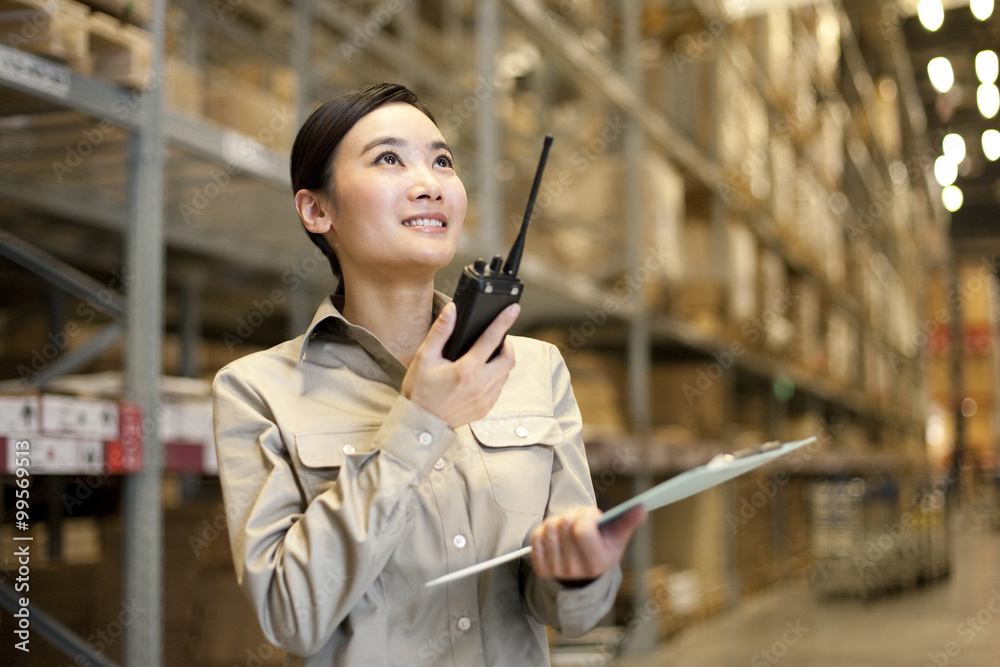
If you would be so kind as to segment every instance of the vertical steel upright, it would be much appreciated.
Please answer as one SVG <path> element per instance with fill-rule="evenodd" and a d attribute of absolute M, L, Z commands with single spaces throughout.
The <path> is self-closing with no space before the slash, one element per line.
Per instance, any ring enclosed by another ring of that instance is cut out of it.
<path fill-rule="evenodd" d="M 629 115 L 629 121 L 624 133 L 624 178 L 626 245 L 626 268 L 637 276 L 644 276 L 645 232 L 643 209 L 643 175 L 644 131 L 636 109 L 640 108 L 644 96 L 643 83 L 643 68 L 639 48 L 641 41 L 641 0 L 625 0 L 622 4 L 622 46 L 620 67 L 627 84 L 640 104 L 632 109 L 624 109 Z M 650 383 L 650 315 L 645 296 L 645 290 L 640 288 L 631 293 L 633 317 L 629 324 L 627 354 L 628 391 L 632 429 L 644 449 L 648 446 L 651 434 Z M 652 532 L 648 522 L 638 529 L 630 546 L 629 557 L 635 581 L 633 604 L 643 610 L 650 596 L 641 574 L 647 572 L 652 563 Z M 658 632 L 656 619 L 639 625 L 630 639 L 630 651 L 647 653 L 654 647 Z M 645 466 L 640 466 L 631 476 L 633 495 L 652 487 L 652 479 Z"/>
<path fill-rule="evenodd" d="M 127 399 L 140 404 L 144 415 L 144 458 L 142 471 L 126 478 L 124 520 L 125 602 L 138 612 L 134 622 L 125 629 L 124 664 L 136 667 L 159 667 L 162 663 L 163 520 L 161 498 L 163 451 L 159 437 L 160 385 L 162 358 L 164 266 L 164 193 L 165 150 L 164 125 L 164 59 L 166 0 L 154 0 L 151 27 L 153 50 L 153 81 L 143 100 L 141 128 L 131 136 L 128 220 L 125 243 L 126 315 L 125 387 Z"/>
<path fill-rule="evenodd" d="M 294 36 L 292 48 L 292 65 L 295 71 L 298 83 L 297 96 L 297 126 L 301 126 L 310 112 L 312 82 L 311 77 L 311 67 L 312 25 L 314 17 L 313 0 L 295 0 L 295 11 Z"/>
<path fill-rule="evenodd" d="M 296 103 L 296 128 L 300 128 L 312 111 L 313 86 L 311 65 L 313 36 L 313 22 L 316 14 L 313 0 L 295 0 L 294 35 L 291 57 L 298 84 Z M 313 301 L 313 281 L 305 281 L 297 287 L 288 288 L 288 314 L 286 336 L 291 339 L 297 337 L 305 331 L 311 321 L 312 310 L 316 305 Z M 293 228 L 288 233 L 298 233 Z"/>
<path fill-rule="evenodd" d="M 476 169 L 476 185 L 478 190 L 479 216 L 478 245 L 488 253 L 497 252 L 502 246 L 502 230 L 501 225 L 502 203 L 499 186 L 495 177 L 495 167 L 500 158 L 500 130 L 495 108 L 496 90 L 494 79 L 501 27 L 499 0 L 482 0 L 477 3 L 475 21 L 478 80 L 474 88 L 474 95 L 482 91 L 482 98 L 478 100 L 477 114 Z"/>
<path fill-rule="evenodd" d="M 950 316 L 950 336 L 951 340 L 950 353 L 951 406 L 954 420 L 954 438 L 952 460 L 949 467 L 948 480 L 949 500 L 957 504 L 961 499 L 961 476 L 963 464 L 965 439 L 965 420 L 962 410 L 964 387 L 964 350 L 962 313 L 962 299 L 949 299 L 951 311 Z M 948 261 L 949 294 L 961 294 L 960 260 L 958 251 L 954 247 L 953 242 Z"/>
<path fill-rule="evenodd" d="M 995 268 L 990 274 L 988 281 L 989 315 L 993 361 L 992 368 L 992 386 L 993 400 L 991 408 L 992 412 L 992 425 L 994 453 L 995 460 L 1000 462 L 1000 282 Z M 995 505 L 993 509 L 1000 512 L 1000 473 L 994 467 L 993 488 Z M 999 258 L 995 255 L 990 256 L 991 266 L 995 266 Z"/>

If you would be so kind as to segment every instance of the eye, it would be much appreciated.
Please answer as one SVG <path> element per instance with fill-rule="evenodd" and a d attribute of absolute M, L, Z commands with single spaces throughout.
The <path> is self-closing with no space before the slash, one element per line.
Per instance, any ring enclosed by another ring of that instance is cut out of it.
<path fill-rule="evenodd" d="M 454 168 L 454 164 L 452 158 L 447 155 L 440 155 L 435 159 L 434 164 L 437 167 L 450 168 Z"/>
<path fill-rule="evenodd" d="M 396 153 L 391 151 L 385 151 L 375 159 L 374 164 L 383 164 L 393 166 L 401 165 L 402 161 Z"/>

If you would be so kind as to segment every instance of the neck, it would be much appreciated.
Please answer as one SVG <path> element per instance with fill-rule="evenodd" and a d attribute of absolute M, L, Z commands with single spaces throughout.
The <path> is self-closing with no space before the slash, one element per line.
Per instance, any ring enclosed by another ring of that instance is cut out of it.
<path fill-rule="evenodd" d="M 344 276 L 345 299 L 342 313 L 349 322 L 362 327 L 373 333 L 398 360 L 406 366 L 410 365 L 417 349 L 424 339 L 432 322 L 433 294 L 433 280 L 416 284 L 375 283 L 363 281 L 352 281 Z"/>

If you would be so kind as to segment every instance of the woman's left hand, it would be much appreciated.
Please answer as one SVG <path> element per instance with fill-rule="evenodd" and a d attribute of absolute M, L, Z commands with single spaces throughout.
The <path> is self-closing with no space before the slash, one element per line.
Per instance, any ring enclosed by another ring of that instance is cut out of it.
<path fill-rule="evenodd" d="M 597 524 L 603 512 L 592 506 L 573 513 L 549 517 L 534 530 L 531 537 L 533 568 L 538 575 L 568 582 L 585 582 L 599 577 L 620 562 L 629 540 L 646 515 L 645 509 L 639 506 L 601 527 Z"/>

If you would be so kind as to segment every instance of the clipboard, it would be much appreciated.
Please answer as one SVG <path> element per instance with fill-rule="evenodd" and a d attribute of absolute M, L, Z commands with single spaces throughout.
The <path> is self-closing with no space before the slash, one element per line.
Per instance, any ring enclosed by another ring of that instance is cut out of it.
<path fill-rule="evenodd" d="M 816 436 L 783 444 L 775 441 L 727 454 L 720 454 L 704 465 L 691 469 L 641 493 L 604 513 L 598 522 L 598 526 L 606 524 L 638 505 L 643 505 L 648 512 L 691 496 L 739 476 L 751 470 L 817 441 Z M 431 587 L 457 580 L 492 568 L 498 565 L 531 554 L 531 545 L 426 582 L 424 587 Z"/>

